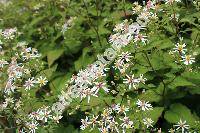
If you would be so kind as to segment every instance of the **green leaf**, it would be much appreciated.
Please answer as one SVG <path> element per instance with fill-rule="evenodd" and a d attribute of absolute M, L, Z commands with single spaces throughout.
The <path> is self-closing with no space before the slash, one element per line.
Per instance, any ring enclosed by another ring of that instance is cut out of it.
<path fill-rule="evenodd" d="M 64 50 L 65 49 L 58 49 L 48 52 L 47 57 L 47 59 L 49 67 L 53 64 L 56 59 L 57 59 L 63 54 Z"/>
<path fill-rule="evenodd" d="M 56 70 L 58 65 L 57 64 L 52 67 L 48 69 L 43 70 L 35 77 L 38 78 L 40 76 L 46 77 L 49 81 L 52 75 Z"/>
<path fill-rule="evenodd" d="M 191 127 L 194 124 L 195 120 L 195 118 L 191 112 L 190 109 L 189 110 L 186 106 L 179 103 L 176 103 L 171 105 L 169 110 L 167 111 L 166 112 L 164 116 L 164 117 L 168 122 L 172 123 L 176 123 L 181 120 L 183 121 L 187 120 L 186 121 Z"/>
<path fill-rule="evenodd" d="M 150 117 L 154 122 L 154 125 L 158 120 L 160 116 L 161 116 L 164 109 L 164 107 L 157 107 L 153 108 L 153 110 L 147 111 L 147 114 L 150 115 L 146 117 Z"/>
<path fill-rule="evenodd" d="M 170 85 L 173 89 L 174 88 L 181 86 L 193 86 L 194 84 L 183 77 L 180 77 L 180 76 L 176 78 L 175 79 Z"/>
<path fill-rule="evenodd" d="M 83 68 L 94 61 L 94 57 L 93 56 L 89 56 L 88 53 L 89 52 L 92 50 L 89 48 L 84 48 L 83 51 L 83 53 L 81 57 L 76 61 L 75 62 L 75 67 L 76 71 L 77 71 Z"/>
<path fill-rule="evenodd" d="M 150 102 L 159 102 L 162 98 L 159 94 L 155 89 L 151 89 L 153 90 L 149 90 L 144 93 L 143 94 L 139 96 L 139 98 Z"/>

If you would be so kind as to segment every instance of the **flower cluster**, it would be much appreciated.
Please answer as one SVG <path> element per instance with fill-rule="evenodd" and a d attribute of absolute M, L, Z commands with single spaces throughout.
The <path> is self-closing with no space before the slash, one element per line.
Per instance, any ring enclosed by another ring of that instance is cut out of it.
<path fill-rule="evenodd" d="M 14 39 L 17 33 L 17 28 L 8 28 L 10 29 L 6 29 L 2 31 L 3 30 L 0 30 L 0 34 L 3 38 L 7 40 L 11 40 Z"/>
<path fill-rule="evenodd" d="M 36 75 L 40 70 L 42 66 L 39 60 L 41 56 L 37 50 L 37 49 L 28 46 L 27 42 L 16 42 L 19 33 L 16 28 L 10 29 L 1 30 L 0 38 L 1 40 L 1 48 L 0 67 L 1 71 L 0 73 L 0 77 L 2 80 L 3 84 L 0 85 L 2 89 L 2 96 L 3 96 L 0 100 L 0 113 L 4 112 L 5 118 L 6 118 L 15 111 L 16 113 L 15 119 L 14 123 L 21 125 L 20 127 L 25 123 L 30 132 L 35 132 L 35 130 L 41 121 L 47 122 L 50 117 L 50 112 L 48 108 L 41 108 L 37 111 L 32 113 L 28 116 L 29 111 L 26 111 L 27 106 L 26 102 L 31 99 L 29 90 L 39 88 L 47 84 L 47 79 L 44 74 L 43 76 Z M 55 115 L 52 119 L 56 119 Z"/>
<path fill-rule="evenodd" d="M 102 133 L 111 131 L 112 132 L 118 132 L 116 133 L 123 132 L 123 133 L 127 132 L 127 130 L 133 131 L 135 126 L 138 124 L 138 123 L 139 118 L 135 119 L 134 117 L 131 121 L 131 115 L 129 112 L 134 111 L 128 106 L 117 104 L 113 104 L 109 107 L 104 109 L 102 113 L 96 116 L 94 115 L 91 117 L 86 116 L 86 118 L 81 120 L 82 125 L 81 126 L 80 128 L 83 130 L 87 129 L 85 128 L 90 128 L 92 131 L 94 128 L 98 128 L 99 131 L 102 132 Z M 151 118 L 145 117 L 140 121 L 139 122 L 141 123 L 147 128 L 152 127 L 153 121 Z M 143 108 L 148 109 L 148 110 L 153 108 L 152 107 L 151 104 L 147 104 L 149 103 L 144 101 L 145 104 L 141 103 L 143 104 L 137 102 L 138 108 L 142 108 L 142 109 L 144 112 Z M 140 101 L 139 98 L 138 101 Z M 136 114 L 135 116 L 137 116 Z"/>
<path fill-rule="evenodd" d="M 183 41 L 183 38 L 180 38 L 180 42 L 179 42 L 174 46 L 176 47 L 172 49 L 175 50 L 172 52 L 177 53 L 178 53 L 180 59 L 181 58 L 180 62 L 181 60 L 185 65 L 189 65 L 194 63 L 195 62 L 195 58 L 193 57 L 191 56 L 193 55 L 186 54 L 188 50 L 186 49 L 186 45 Z"/>

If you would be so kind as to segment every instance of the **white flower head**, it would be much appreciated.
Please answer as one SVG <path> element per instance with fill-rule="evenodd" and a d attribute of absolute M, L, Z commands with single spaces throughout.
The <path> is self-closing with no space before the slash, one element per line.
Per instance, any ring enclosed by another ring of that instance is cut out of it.
<path fill-rule="evenodd" d="M 34 121 L 30 122 L 26 123 L 26 124 L 30 131 L 30 133 L 35 133 L 37 131 L 35 130 L 39 128 L 37 126 L 40 124 L 36 121 Z"/>
<path fill-rule="evenodd" d="M 152 127 L 154 126 L 152 125 L 154 121 L 150 118 L 144 118 L 143 120 L 144 126 L 145 124 L 147 128 Z"/>
<path fill-rule="evenodd" d="M 25 84 L 22 86 L 24 86 L 26 91 L 31 89 L 31 87 L 34 87 L 34 83 L 37 82 L 33 79 L 35 78 L 33 77 L 31 78 L 29 78 L 26 82 L 25 80 Z"/>
<path fill-rule="evenodd" d="M 140 109 L 144 111 L 148 110 L 152 110 L 153 108 L 151 104 L 147 101 L 147 102 L 143 100 L 140 100 L 138 99 L 137 103 L 136 103 Z"/>
<path fill-rule="evenodd" d="M 86 118 L 85 119 L 81 119 L 82 126 L 81 124 L 80 129 L 82 130 L 86 129 L 89 125 L 90 124 L 89 119 L 86 115 Z"/>
<path fill-rule="evenodd" d="M 127 79 L 124 79 L 124 82 L 122 83 L 129 84 L 129 88 L 130 90 L 133 86 L 134 89 L 137 89 L 137 86 L 140 81 L 136 78 L 134 77 L 134 73 L 132 76 L 126 75 Z"/>
<path fill-rule="evenodd" d="M 172 52 L 177 52 L 181 54 L 185 54 L 187 50 L 185 47 L 186 47 L 186 44 L 184 43 L 182 44 L 178 43 L 174 46 L 176 47 L 172 49 L 175 50 Z"/>
<path fill-rule="evenodd" d="M 55 115 L 51 118 L 57 123 L 59 123 L 59 120 L 62 119 L 63 116 L 58 114 Z"/>
<path fill-rule="evenodd" d="M 186 124 L 186 121 L 182 121 L 180 118 L 180 121 L 175 125 L 173 126 L 176 127 L 176 131 L 182 130 L 181 131 L 182 133 L 186 133 L 184 132 L 189 129 L 190 126 Z"/>
<path fill-rule="evenodd" d="M 47 83 L 48 82 L 46 77 L 39 76 L 41 77 L 37 78 L 37 79 L 36 83 L 40 84 L 40 87 L 46 85 Z"/>
<path fill-rule="evenodd" d="M 184 64 L 187 65 L 193 64 L 195 62 L 195 58 L 190 55 L 183 55 L 182 58 L 181 62 L 182 60 Z"/>

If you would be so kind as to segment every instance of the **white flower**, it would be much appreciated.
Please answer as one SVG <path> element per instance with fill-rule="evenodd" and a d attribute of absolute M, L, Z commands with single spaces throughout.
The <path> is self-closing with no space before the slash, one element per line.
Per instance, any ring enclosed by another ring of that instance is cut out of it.
<path fill-rule="evenodd" d="M 116 60 L 114 63 L 113 69 L 114 68 L 115 69 L 119 69 L 119 70 L 123 67 L 124 63 L 120 60 Z"/>
<path fill-rule="evenodd" d="M 14 103 L 14 99 L 10 97 L 6 97 L 5 99 L 5 103 L 4 101 L 3 104 L 8 105 L 9 104 L 13 104 Z"/>
<path fill-rule="evenodd" d="M 134 78 L 134 73 L 131 77 L 127 75 L 126 74 L 127 79 L 126 80 L 125 78 L 123 83 L 129 84 L 129 88 L 130 90 L 133 86 L 134 89 L 137 89 L 137 85 L 140 81 L 138 79 Z"/>
<path fill-rule="evenodd" d="M 34 87 L 34 83 L 35 83 L 34 77 L 31 77 L 33 78 L 29 78 L 26 82 L 25 80 L 25 84 L 22 86 L 24 86 L 26 91 L 29 90 L 30 90 L 31 87 Z"/>
<path fill-rule="evenodd" d="M 40 109 L 38 113 L 39 115 L 38 119 L 41 120 L 45 122 L 47 122 L 48 119 L 52 117 L 52 115 L 50 115 L 51 112 L 48 107 L 47 107 Z"/>
<path fill-rule="evenodd" d="M 1 59 L 0 62 L 0 67 L 3 68 L 4 66 L 5 65 L 10 64 L 8 62 L 3 59 Z"/>
<path fill-rule="evenodd" d="M 150 105 L 148 101 L 146 102 L 142 100 L 140 100 L 138 99 L 137 103 L 136 103 L 140 109 L 144 111 L 147 110 L 152 110 L 152 106 L 151 103 Z"/>
<path fill-rule="evenodd" d="M 148 37 L 141 34 L 137 34 L 134 39 L 134 42 L 142 41 L 144 45 L 145 44 L 146 44 L 147 39 L 145 38 Z"/>
<path fill-rule="evenodd" d="M 143 79 L 143 74 L 140 74 L 140 77 L 138 79 L 141 83 L 145 84 L 145 81 L 148 79 L 144 78 Z"/>
<path fill-rule="evenodd" d="M 29 119 L 35 120 L 39 120 L 39 112 L 38 114 L 39 111 L 35 112 L 31 112 L 28 116 L 29 116 Z"/>
<path fill-rule="evenodd" d="M 143 120 L 144 126 L 145 124 L 147 128 L 152 127 L 154 126 L 152 125 L 154 121 L 153 122 L 151 118 L 144 118 Z"/>
<path fill-rule="evenodd" d="M 123 133 L 125 133 L 125 129 L 129 129 L 133 127 L 133 121 L 130 120 L 128 116 L 127 118 L 126 115 L 122 120 L 121 118 L 119 119 L 123 121 L 124 122 L 120 125 L 123 129 Z"/>
<path fill-rule="evenodd" d="M 121 106 L 118 104 L 112 104 L 111 107 L 111 109 L 117 111 L 117 109 Z"/>
<path fill-rule="evenodd" d="M 133 9 L 133 14 L 140 12 L 142 8 L 142 6 L 137 3 L 139 2 L 134 2 L 133 4 L 132 11 Z"/>
<path fill-rule="evenodd" d="M 62 119 L 63 116 L 58 114 L 57 114 L 51 118 L 57 123 L 59 123 L 59 120 Z"/>
<path fill-rule="evenodd" d="M 190 55 L 184 55 L 183 57 L 182 55 L 182 60 L 180 61 L 183 61 L 185 65 L 193 64 L 195 62 L 195 58 Z"/>
<path fill-rule="evenodd" d="M 96 93 L 96 92 L 95 88 L 90 89 L 90 88 L 85 89 L 83 88 L 80 93 L 81 100 L 86 97 L 88 98 L 88 104 L 90 101 L 90 96 L 93 96 L 98 97 Z"/>
<path fill-rule="evenodd" d="M 116 113 L 122 113 L 127 114 L 125 113 L 129 111 L 129 108 L 124 106 L 124 105 L 120 106 L 116 106 L 119 107 L 115 109 L 119 112 Z"/>
<path fill-rule="evenodd" d="M 172 128 L 167 131 L 170 133 L 175 133 L 175 129 Z"/>
<path fill-rule="evenodd" d="M 36 84 L 37 83 L 41 84 L 40 85 L 40 87 L 47 84 L 47 82 L 48 82 L 46 77 L 39 76 L 41 77 L 37 78 Z"/>
<path fill-rule="evenodd" d="M 104 133 L 109 133 L 109 131 L 107 127 L 102 127 L 98 129 L 101 131 L 99 132 Z"/>
<path fill-rule="evenodd" d="M 112 30 L 118 32 L 123 30 L 124 24 L 125 23 L 119 23 L 121 24 L 116 24 L 114 29 Z"/>
<path fill-rule="evenodd" d="M 104 118 L 101 119 L 105 122 L 108 121 L 113 117 L 111 116 L 110 116 L 112 112 L 113 111 L 107 108 L 105 109 L 104 109 L 102 114 L 100 115 Z"/>
<path fill-rule="evenodd" d="M 80 128 L 82 130 L 83 130 L 89 126 L 89 117 L 88 119 L 87 115 L 85 119 L 81 119 L 82 126 L 81 124 Z"/>
<path fill-rule="evenodd" d="M 10 94 L 15 91 L 16 87 L 11 79 L 9 79 L 6 84 L 6 86 L 4 92 L 8 94 Z"/>
<path fill-rule="evenodd" d="M 181 44 L 178 43 L 174 46 L 176 47 L 172 49 L 174 49 L 174 52 L 179 52 L 181 54 L 186 54 L 184 53 L 188 50 L 186 48 L 185 50 L 186 44 L 185 43 L 181 45 Z"/>
<path fill-rule="evenodd" d="M 37 131 L 35 130 L 39 128 L 37 126 L 40 124 L 36 121 L 34 121 L 30 122 L 26 123 L 26 124 L 30 131 L 30 133 L 35 133 Z"/>
<path fill-rule="evenodd" d="M 131 54 L 132 53 L 127 52 L 123 52 L 121 53 L 123 54 L 119 55 L 119 59 L 122 61 L 124 61 L 129 62 L 131 57 L 132 57 Z"/>
<path fill-rule="evenodd" d="M 97 120 L 99 116 L 94 116 L 94 114 L 90 120 L 89 124 L 93 126 L 92 127 L 93 129 L 98 122 Z"/>
<path fill-rule="evenodd" d="M 118 124 L 119 126 L 118 122 L 116 122 L 114 118 L 111 118 L 109 121 L 109 123 L 107 127 L 112 133 L 114 132 L 119 133 Z"/>
<path fill-rule="evenodd" d="M 15 34 L 17 31 L 17 29 L 15 28 L 11 28 L 9 29 L 5 29 L 4 31 L 0 32 L 0 33 L 4 38 L 5 39 L 9 40 L 10 38 L 11 40 L 14 39 L 15 35 Z"/>
<path fill-rule="evenodd" d="M 94 82 L 95 86 L 93 88 L 96 92 L 95 93 L 97 94 L 99 90 L 99 89 L 103 89 L 104 91 L 108 93 L 109 91 L 110 90 L 106 87 L 106 83 L 100 82 Z"/>
<path fill-rule="evenodd" d="M 186 124 L 186 121 L 182 121 L 180 118 L 180 121 L 175 125 L 174 126 L 178 128 L 176 128 L 177 132 L 179 130 L 181 130 L 182 133 L 186 133 L 184 132 L 189 129 L 189 125 Z"/>

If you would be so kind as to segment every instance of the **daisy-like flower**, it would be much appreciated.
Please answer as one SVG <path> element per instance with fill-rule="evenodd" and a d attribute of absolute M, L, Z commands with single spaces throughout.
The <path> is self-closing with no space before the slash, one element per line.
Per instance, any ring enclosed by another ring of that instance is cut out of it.
<path fill-rule="evenodd" d="M 86 97 L 87 97 L 88 104 L 90 102 L 91 96 L 93 96 L 98 97 L 96 93 L 96 92 L 95 88 L 89 89 L 91 88 L 87 88 L 87 89 L 82 90 L 80 94 L 81 100 Z"/>
<path fill-rule="evenodd" d="M 121 24 L 116 24 L 114 29 L 112 30 L 118 32 L 123 30 L 124 24 L 125 23 L 119 23 Z"/>
<path fill-rule="evenodd" d="M 144 126 L 145 124 L 147 128 L 152 127 L 154 126 L 152 125 L 154 121 L 150 118 L 144 118 L 143 120 Z"/>
<path fill-rule="evenodd" d="M 3 66 L 9 64 L 8 62 L 3 59 L 1 59 L 0 62 L 0 68 L 1 68 L 5 67 Z"/>
<path fill-rule="evenodd" d="M 99 90 L 99 89 L 103 89 L 104 91 L 108 93 L 109 91 L 110 90 L 106 87 L 106 83 L 100 82 L 94 82 L 95 86 L 93 88 L 96 92 L 97 94 Z"/>
<path fill-rule="evenodd" d="M 134 39 L 134 43 L 135 42 L 141 41 L 143 44 L 146 44 L 147 39 L 146 38 L 148 37 L 141 34 L 137 34 Z"/>
<path fill-rule="evenodd" d="M 149 104 L 148 100 L 146 103 L 144 100 L 140 100 L 138 99 L 137 103 L 136 103 L 140 109 L 144 111 L 147 110 L 152 110 L 153 108 L 151 104 Z"/>
<path fill-rule="evenodd" d="M 34 83 L 35 83 L 34 77 L 31 77 L 33 78 L 29 78 L 26 82 L 25 80 L 25 84 L 22 86 L 24 86 L 26 91 L 29 90 L 30 90 L 31 87 L 34 87 Z"/>
<path fill-rule="evenodd" d="M 185 50 L 186 44 L 184 42 L 183 44 L 177 43 L 175 46 L 175 48 L 173 48 L 174 52 L 177 52 L 181 54 L 186 54 L 184 53 L 188 50 L 186 48 Z"/>
<path fill-rule="evenodd" d="M 133 86 L 134 89 L 137 89 L 137 85 L 140 81 L 136 78 L 134 78 L 134 73 L 131 77 L 127 75 L 126 74 L 127 79 L 126 80 L 125 78 L 123 83 L 129 84 L 129 88 L 130 90 Z"/>
<path fill-rule="evenodd" d="M 144 78 L 143 79 L 143 74 L 140 74 L 140 77 L 138 79 L 141 83 L 145 84 L 145 81 L 148 79 Z"/>
<path fill-rule="evenodd" d="M 44 120 L 42 121 L 47 122 L 48 119 L 52 117 L 52 115 L 50 115 L 51 112 L 48 107 L 44 107 L 46 108 L 40 110 L 39 113 L 39 120 Z"/>
<path fill-rule="evenodd" d="M 89 125 L 89 117 L 88 119 L 87 115 L 85 119 L 81 119 L 82 126 L 81 124 L 80 128 L 82 130 L 86 129 Z"/>
<path fill-rule="evenodd" d="M 8 29 L 3 30 L 5 31 L 0 32 L 0 33 L 4 38 L 5 39 L 10 40 L 14 39 L 15 35 L 17 31 L 17 29 L 15 28 L 10 28 Z"/>
<path fill-rule="evenodd" d="M 38 112 L 40 111 L 35 111 L 37 112 L 32 112 L 28 115 L 30 119 L 38 120 L 39 118 L 39 113 Z"/>
<path fill-rule="evenodd" d="M 57 114 L 51 118 L 57 123 L 59 123 L 59 120 L 62 119 L 63 116 L 58 114 Z"/>
<path fill-rule="evenodd" d="M 91 117 L 89 124 L 90 122 L 90 126 L 91 124 L 93 129 L 95 126 L 98 122 L 97 120 L 99 116 L 94 116 L 93 114 L 92 119 Z"/>
<path fill-rule="evenodd" d="M 182 55 L 182 60 L 180 61 L 183 61 L 185 65 L 189 65 L 194 63 L 195 62 L 195 58 L 190 55 L 184 55 L 183 57 Z"/>
<path fill-rule="evenodd" d="M 182 121 L 180 118 L 180 121 L 175 125 L 173 126 L 176 127 L 177 127 L 176 130 L 177 131 L 181 130 L 182 133 L 186 133 L 184 132 L 189 129 L 190 126 L 186 124 L 186 121 Z"/>
<path fill-rule="evenodd" d="M 115 118 L 111 118 L 111 120 L 109 120 L 109 123 L 107 127 L 111 132 L 114 132 L 119 133 L 118 124 L 119 126 L 118 122 L 115 121 Z"/>
<path fill-rule="evenodd" d="M 6 84 L 4 91 L 5 93 L 10 94 L 15 91 L 16 87 L 11 79 L 10 78 Z"/>
<path fill-rule="evenodd" d="M 129 108 L 124 106 L 124 105 L 120 106 L 116 106 L 119 108 L 116 108 L 118 114 L 119 113 L 124 113 L 126 116 L 126 112 L 130 111 L 129 110 Z"/>
<path fill-rule="evenodd" d="M 122 61 L 124 61 L 129 62 L 131 57 L 132 57 L 131 54 L 132 53 L 127 52 L 123 52 L 121 53 L 123 54 L 119 55 L 119 59 Z"/>
<path fill-rule="evenodd" d="M 11 103 L 12 105 L 14 103 L 14 99 L 10 97 L 6 97 L 5 100 L 4 104 L 8 104 L 7 105 Z"/>
<path fill-rule="evenodd" d="M 175 133 L 175 129 L 172 128 L 167 131 L 170 133 Z"/>
<path fill-rule="evenodd" d="M 134 2 L 133 4 L 132 11 L 133 9 L 133 14 L 140 12 L 142 8 L 142 6 L 137 3 L 139 2 Z"/>
<path fill-rule="evenodd" d="M 36 83 L 40 84 L 40 87 L 47 84 L 47 82 L 48 82 L 46 77 L 39 76 L 41 77 L 37 78 L 37 79 Z"/>
<path fill-rule="evenodd" d="M 102 133 L 109 133 L 109 131 L 107 127 L 101 127 L 100 129 L 99 127 L 99 131 Z"/>
<path fill-rule="evenodd" d="M 116 60 L 114 63 L 114 64 L 113 68 L 116 69 L 121 69 L 123 67 L 124 63 L 120 60 Z"/>
<path fill-rule="evenodd" d="M 31 121 L 33 122 L 29 122 L 26 124 L 30 131 L 30 133 L 35 133 L 36 132 L 36 128 L 37 129 L 39 128 L 37 126 L 40 124 L 36 121 Z"/>
<path fill-rule="evenodd" d="M 133 126 L 133 121 L 130 120 L 128 116 L 127 118 L 126 115 L 122 120 L 121 118 L 119 119 L 123 121 L 124 122 L 120 125 L 123 129 L 123 133 L 125 133 L 125 130 L 128 129 L 132 128 Z"/>

